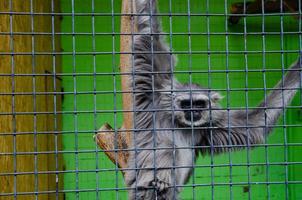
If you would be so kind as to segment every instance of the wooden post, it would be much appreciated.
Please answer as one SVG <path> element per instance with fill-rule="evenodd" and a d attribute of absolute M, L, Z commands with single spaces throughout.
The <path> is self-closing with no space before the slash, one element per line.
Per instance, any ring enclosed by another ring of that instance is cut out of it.
<path fill-rule="evenodd" d="M 63 170 L 63 154 L 57 152 L 62 150 L 61 129 L 61 115 L 54 114 L 61 111 L 61 95 L 57 94 L 55 96 L 51 94 L 61 91 L 61 81 L 54 75 L 61 72 L 61 56 L 55 55 L 55 63 L 51 52 L 61 52 L 59 35 L 51 35 L 52 31 L 56 32 L 60 32 L 60 21 L 59 16 L 43 15 L 31 15 L 30 10 L 34 13 L 60 13 L 60 0 L 13 1 L 5 0 L 0 0 L 0 22 L 0 53 L 0 72 L 1 76 L 0 99 L 0 152 L 4 155 L 0 155 L 0 200 L 15 200 L 14 193 L 18 193 L 17 200 L 33 199 L 38 198 L 42 200 L 55 199 L 61 200 L 65 197 L 63 193 L 57 193 L 54 191 L 62 191 L 63 187 L 63 173 L 59 173 Z M 24 13 L 21 16 L 13 13 Z M 13 31 L 13 35 L 5 34 Z M 53 86 L 56 81 L 56 87 Z M 19 195 L 23 193 L 27 195 Z"/>
<path fill-rule="evenodd" d="M 135 10 L 133 0 L 123 0 L 122 5 L 122 13 L 127 15 L 121 16 L 121 32 L 120 47 L 120 51 L 123 52 L 120 57 L 120 70 L 122 74 L 121 85 L 122 83 L 123 99 L 123 108 L 126 112 L 123 113 L 123 126 L 119 129 L 117 135 L 108 123 L 104 124 L 99 130 L 95 137 L 97 143 L 101 149 L 105 150 L 105 153 L 113 163 L 117 164 L 119 168 L 123 168 L 127 167 L 127 162 L 129 154 L 128 151 L 122 151 L 122 149 L 126 149 L 130 147 L 131 139 L 131 132 L 133 125 L 133 113 L 128 111 L 133 110 L 131 87 L 130 88 L 131 82 L 132 62 L 132 55 L 129 53 L 132 52 L 132 45 L 133 43 L 131 33 L 135 32 L 134 20 L 131 14 L 133 14 Z"/>

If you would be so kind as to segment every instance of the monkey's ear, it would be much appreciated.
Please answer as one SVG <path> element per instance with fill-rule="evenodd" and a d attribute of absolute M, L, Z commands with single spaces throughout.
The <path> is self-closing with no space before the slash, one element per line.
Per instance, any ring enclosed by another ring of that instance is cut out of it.
<path fill-rule="evenodd" d="M 217 92 L 212 92 L 210 93 L 211 101 L 212 101 L 216 103 L 217 102 L 223 98 L 223 96 Z"/>

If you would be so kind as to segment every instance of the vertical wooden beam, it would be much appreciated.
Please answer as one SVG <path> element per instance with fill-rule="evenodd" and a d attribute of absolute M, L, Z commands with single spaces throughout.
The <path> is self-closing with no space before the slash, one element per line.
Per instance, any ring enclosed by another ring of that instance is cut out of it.
<path fill-rule="evenodd" d="M 60 73 L 60 59 L 57 55 L 55 64 L 51 53 L 54 51 L 52 41 L 55 41 L 55 52 L 60 52 L 60 46 L 59 36 L 53 36 L 51 31 L 59 32 L 60 21 L 58 16 L 54 17 L 54 24 L 52 24 L 52 15 L 31 15 L 30 12 L 39 13 L 52 13 L 52 0 L 33 0 L 31 5 L 31 1 L 18 1 L 2 0 L 0 3 L 0 22 L 0 53 L 0 77 L 1 81 L 0 94 L 0 151 L 2 155 L 0 155 L 0 193 L 8 196 L 0 196 L 0 200 L 7 200 L 14 199 L 14 193 L 18 195 L 18 199 L 33 199 L 36 197 L 39 199 L 55 199 L 56 194 L 48 194 L 47 191 L 55 191 L 62 188 L 62 177 L 56 174 L 56 170 L 61 171 L 63 167 L 63 162 L 60 155 L 54 153 L 55 149 L 61 150 L 61 142 L 59 134 L 54 140 L 55 131 L 61 131 L 60 117 L 53 114 L 55 110 L 59 111 L 61 103 L 58 94 L 56 104 L 53 103 L 54 96 L 49 94 L 60 91 L 60 84 L 59 82 L 55 90 L 53 86 L 46 86 L 46 79 L 50 79 L 53 84 L 53 76 L 45 76 L 45 72 L 53 73 L 53 68 L 55 65 L 56 73 Z M 53 0 L 55 12 L 59 14 L 59 0 Z M 21 12 L 27 14 L 8 14 L 11 12 Z M 56 117 L 57 129 L 53 126 Z M 58 199 L 63 199 L 63 195 L 61 192 Z M 29 194 L 23 195 L 17 193 L 27 193 Z M 13 31 L 13 35 L 7 34 Z M 57 167 L 53 165 L 57 162 Z"/>
<path fill-rule="evenodd" d="M 112 162 L 116 164 L 121 168 L 127 167 L 128 151 L 119 151 L 116 153 L 113 151 L 117 149 L 126 149 L 130 146 L 131 142 L 131 134 L 133 126 L 133 113 L 131 112 L 133 109 L 131 82 L 132 64 L 132 53 L 133 36 L 133 32 L 136 32 L 135 27 L 134 18 L 131 14 L 135 12 L 135 0 L 123 0 L 122 5 L 122 13 L 124 14 L 121 18 L 121 30 L 120 49 L 121 53 L 120 60 L 120 71 L 122 75 L 121 81 L 122 85 L 123 97 L 123 110 L 125 111 L 123 114 L 123 125 L 118 131 L 117 136 L 114 131 L 109 124 L 106 124 L 101 127 L 95 137 L 97 143 L 101 149 L 105 150 L 106 154 Z"/>
<path fill-rule="evenodd" d="M 134 17 L 130 15 L 121 17 L 121 37 L 120 41 L 121 45 L 120 52 L 126 52 L 127 54 L 122 53 L 120 57 L 120 70 L 122 74 L 132 74 L 132 54 L 131 54 L 133 46 L 133 35 L 122 35 L 125 34 L 131 34 L 136 31 L 135 28 Z M 133 113 L 128 111 L 133 111 L 133 104 L 132 99 L 133 97 L 131 92 L 132 90 L 131 83 L 132 75 L 122 75 L 122 91 L 127 92 L 123 94 L 123 109 L 129 112 L 124 112 L 124 126 L 123 124 L 124 129 L 128 130 L 132 130 L 133 124 Z M 134 10 L 135 0 L 123 0 L 122 7 L 122 13 L 133 14 Z M 128 144 L 131 142 L 131 133 L 128 131 L 126 136 L 126 140 Z"/>

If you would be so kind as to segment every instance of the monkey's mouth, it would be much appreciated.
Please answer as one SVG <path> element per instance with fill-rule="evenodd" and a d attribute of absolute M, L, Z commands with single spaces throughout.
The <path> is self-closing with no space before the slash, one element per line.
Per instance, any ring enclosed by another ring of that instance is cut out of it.
<path fill-rule="evenodd" d="M 192 123 L 200 121 L 202 117 L 202 115 L 200 111 L 186 111 L 184 114 L 185 119 L 186 121 L 190 121 Z"/>
<path fill-rule="evenodd" d="M 188 119 L 184 117 L 181 121 L 180 119 L 180 124 L 185 127 L 200 127 L 207 123 L 207 121 L 201 117 L 197 119 L 195 117 L 195 120 L 191 119 L 193 120 L 189 119 L 188 121 Z"/>
<path fill-rule="evenodd" d="M 176 123 L 182 127 L 198 127 L 202 126 L 207 123 L 207 118 L 208 120 L 207 114 L 206 112 L 200 111 L 195 111 L 189 110 L 191 111 L 179 111 L 175 113 L 175 117 Z"/>
<path fill-rule="evenodd" d="M 189 127 L 193 126 L 194 127 L 199 127 L 206 123 L 204 120 L 201 119 L 197 121 L 190 121 L 186 120 L 184 121 L 184 125 Z"/>

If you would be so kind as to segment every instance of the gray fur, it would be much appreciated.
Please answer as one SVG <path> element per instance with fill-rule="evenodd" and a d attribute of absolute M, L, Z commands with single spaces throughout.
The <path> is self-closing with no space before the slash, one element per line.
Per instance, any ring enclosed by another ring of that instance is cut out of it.
<path fill-rule="evenodd" d="M 161 26 L 156 16 L 156 0 L 136 0 L 136 7 L 138 15 L 137 20 L 138 32 L 142 34 L 135 36 L 134 47 L 135 52 L 134 59 L 134 78 L 133 87 L 135 98 L 134 107 L 135 111 L 134 116 L 135 129 L 133 137 L 133 145 L 128 164 L 129 168 L 125 175 L 126 184 L 131 188 L 129 192 L 129 199 L 151 200 L 156 199 L 162 200 L 179 199 L 178 194 L 181 186 L 187 182 L 190 176 L 193 165 L 199 152 L 203 154 L 213 151 L 218 153 L 241 148 L 245 146 L 264 142 L 266 136 L 272 129 L 282 112 L 282 108 L 290 103 L 300 85 L 301 59 L 291 66 L 291 70 L 285 75 L 283 84 L 279 82 L 267 97 L 266 101 L 261 102 L 258 109 L 249 110 L 247 114 L 245 110 L 230 111 L 220 110 L 218 102 L 221 97 L 218 93 L 210 91 L 195 84 L 182 84 L 173 78 L 173 70 L 175 59 L 164 40 L 158 33 L 161 33 Z M 187 99 L 202 99 L 208 102 L 202 111 L 202 117 L 194 122 L 184 119 L 184 112 L 179 105 L 180 100 Z M 197 150 L 191 148 L 192 146 L 210 147 Z M 192 127 L 194 132 L 192 137 Z"/>

